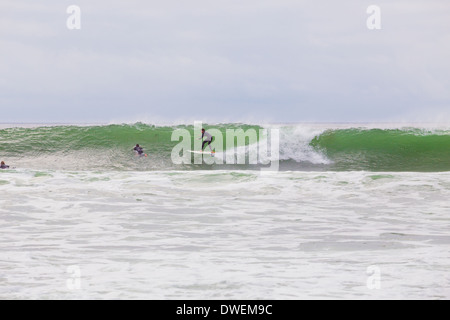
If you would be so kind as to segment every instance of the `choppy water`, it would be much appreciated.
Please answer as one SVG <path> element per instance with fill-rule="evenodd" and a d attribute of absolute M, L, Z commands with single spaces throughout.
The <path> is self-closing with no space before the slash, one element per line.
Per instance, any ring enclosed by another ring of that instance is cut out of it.
<path fill-rule="evenodd" d="M 0 298 L 49 298 L 128 299 L 132 298 L 169 299 L 281 299 L 324 298 L 351 299 L 377 298 L 450 299 L 450 173 L 339 171 L 312 172 L 294 171 L 261 173 L 247 170 L 123 171 L 95 171 L 39 170 L 27 168 L 0 172 Z M 380 289 L 368 289 L 369 267 L 380 270 Z"/>

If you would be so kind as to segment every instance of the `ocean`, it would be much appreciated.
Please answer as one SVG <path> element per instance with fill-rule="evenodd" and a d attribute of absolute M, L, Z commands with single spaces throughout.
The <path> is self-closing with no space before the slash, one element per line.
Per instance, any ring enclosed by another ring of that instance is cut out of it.
<path fill-rule="evenodd" d="M 173 139 L 176 131 L 190 133 L 189 148 L 197 149 L 198 133 L 194 124 L 162 126 L 137 123 L 102 125 L 4 125 L 0 127 L 0 160 L 11 166 L 9 170 L 0 170 L 0 299 L 450 299 L 450 127 L 425 124 L 289 124 L 263 125 L 235 123 L 203 125 L 217 133 L 215 158 L 205 153 L 203 163 L 195 163 L 195 155 L 184 152 L 184 163 L 174 163 L 174 150 L 181 141 Z M 255 145 L 274 145 L 270 132 L 277 132 L 277 165 L 275 171 L 258 156 L 255 164 L 250 161 Z M 233 140 L 236 146 L 231 150 L 227 146 L 227 129 L 256 132 L 256 144 L 251 139 Z M 132 150 L 138 142 L 149 156 L 139 158 Z M 265 130 L 270 134 L 266 137 L 260 134 Z M 246 163 L 238 163 L 239 155 Z"/>

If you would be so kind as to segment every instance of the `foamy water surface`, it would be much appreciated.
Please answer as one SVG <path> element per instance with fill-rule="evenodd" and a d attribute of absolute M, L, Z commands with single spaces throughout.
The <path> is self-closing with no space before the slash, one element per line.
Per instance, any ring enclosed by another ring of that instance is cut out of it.
<path fill-rule="evenodd" d="M 0 298 L 112 299 L 277 299 L 328 298 L 347 299 L 377 298 L 450 299 L 450 216 L 450 173 L 292 172 L 224 171 L 103 172 L 11 170 L 0 172 L 0 251 Z M 380 271 L 380 289 L 367 287 L 373 268 Z"/>

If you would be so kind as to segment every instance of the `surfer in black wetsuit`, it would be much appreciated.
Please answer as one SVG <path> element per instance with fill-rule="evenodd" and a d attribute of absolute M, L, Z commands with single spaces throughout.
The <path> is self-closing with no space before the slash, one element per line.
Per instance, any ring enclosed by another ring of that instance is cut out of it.
<path fill-rule="evenodd" d="M 208 145 L 212 153 L 214 153 L 214 151 L 212 149 L 211 144 L 214 140 L 214 139 L 211 134 L 206 131 L 204 130 L 206 129 L 202 129 L 202 135 L 200 139 L 204 139 L 202 145 L 202 151 L 204 150 L 206 145 Z"/>
<path fill-rule="evenodd" d="M 147 158 L 147 154 L 144 154 L 144 151 L 142 147 L 138 144 L 137 144 L 135 148 L 133 150 L 140 156 L 146 156 Z"/>
<path fill-rule="evenodd" d="M 2 161 L 0 165 L 0 169 L 9 169 L 10 167 L 6 165 L 4 161 Z"/>
<path fill-rule="evenodd" d="M 143 148 L 139 146 L 141 145 L 137 144 L 134 148 L 133 150 L 136 151 L 137 154 L 142 155 L 144 152 Z"/>

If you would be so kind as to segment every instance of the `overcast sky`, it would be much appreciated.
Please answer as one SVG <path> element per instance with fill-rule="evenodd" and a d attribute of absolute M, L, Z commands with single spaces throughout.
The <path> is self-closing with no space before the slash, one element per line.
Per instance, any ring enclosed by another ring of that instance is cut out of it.
<path fill-rule="evenodd" d="M 162 1 L 144 0 L 70 0 L 0 0 L 0 122 L 156 122 L 173 121 L 189 123 L 194 120 L 213 121 L 319 122 L 386 121 L 444 121 L 450 118 L 450 0 L 339 0 L 166 0 Z M 369 30 L 366 26 L 368 5 L 378 5 L 381 9 L 381 30 Z M 65 24 L 70 15 L 66 12 L 68 5 L 78 5 L 81 9 L 81 30 L 69 30 Z"/>

